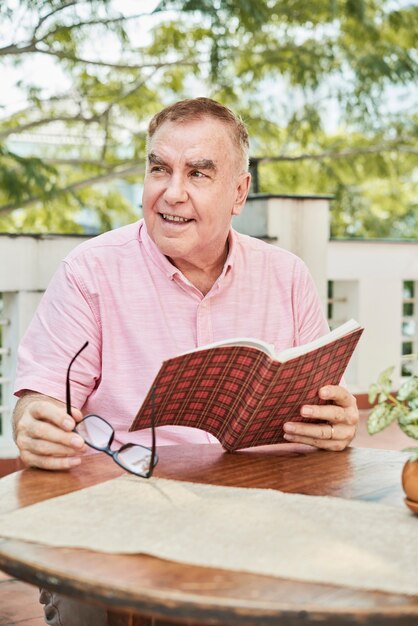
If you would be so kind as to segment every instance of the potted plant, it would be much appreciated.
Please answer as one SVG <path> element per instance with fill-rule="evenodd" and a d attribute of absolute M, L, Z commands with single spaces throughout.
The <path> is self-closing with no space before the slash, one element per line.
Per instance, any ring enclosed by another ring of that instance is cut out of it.
<path fill-rule="evenodd" d="M 418 375 L 411 369 L 410 375 L 402 384 L 396 394 L 392 392 L 392 375 L 395 367 L 389 367 L 381 373 L 376 383 L 371 385 L 369 389 L 369 404 L 375 404 L 369 415 L 367 425 L 369 434 L 373 435 L 388 427 L 391 423 L 396 422 L 405 434 L 410 437 L 418 440 Z M 418 446 L 404 449 L 409 453 L 409 459 L 404 466 L 402 474 L 402 483 L 406 496 L 406 504 L 418 515 Z M 418 359 L 418 354 L 405 356 L 409 360 Z"/>

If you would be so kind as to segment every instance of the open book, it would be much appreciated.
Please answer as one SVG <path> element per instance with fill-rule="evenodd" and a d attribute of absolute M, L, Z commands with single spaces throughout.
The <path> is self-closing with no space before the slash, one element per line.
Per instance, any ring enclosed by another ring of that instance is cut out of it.
<path fill-rule="evenodd" d="M 318 396 L 319 388 L 325 385 L 339 383 L 363 330 L 355 320 L 351 320 L 327 334 L 307 344 L 284 350 L 276 356 L 270 344 L 253 339 L 236 338 L 207 345 L 164 361 L 143 403 L 130 427 L 130 431 L 149 428 L 151 424 L 153 402 L 155 426 L 178 425 L 198 428 L 213 434 L 227 451 L 238 449 L 283 442 L 283 424 L 287 421 L 313 421 L 303 419 L 300 414 L 302 404 L 325 404 Z M 154 388 L 154 402 L 151 395 Z"/>

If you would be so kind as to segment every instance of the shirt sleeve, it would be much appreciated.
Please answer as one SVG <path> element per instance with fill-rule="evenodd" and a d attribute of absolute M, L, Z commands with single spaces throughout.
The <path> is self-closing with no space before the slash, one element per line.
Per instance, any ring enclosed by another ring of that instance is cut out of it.
<path fill-rule="evenodd" d="M 71 370 L 71 405 L 81 408 L 86 400 L 100 380 L 101 364 L 101 328 L 98 308 L 95 304 L 95 296 L 87 291 L 68 263 L 64 260 L 51 281 L 22 340 L 18 350 L 16 375 L 14 391 L 15 395 L 20 396 L 24 390 L 36 391 L 65 402 L 66 392 L 66 374 L 70 361 L 87 340 L 89 344 L 73 364 Z"/>
<path fill-rule="evenodd" d="M 311 275 L 305 264 L 300 259 L 295 267 L 295 271 L 293 287 L 293 305 L 295 324 L 295 345 L 303 345 L 328 333 L 329 328 L 315 284 Z"/>

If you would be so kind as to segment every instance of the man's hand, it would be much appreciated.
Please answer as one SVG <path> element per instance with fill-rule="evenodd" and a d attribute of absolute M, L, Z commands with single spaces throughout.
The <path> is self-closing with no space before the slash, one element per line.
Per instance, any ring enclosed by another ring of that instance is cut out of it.
<path fill-rule="evenodd" d="M 285 433 L 284 437 L 287 441 L 301 443 L 329 450 L 339 451 L 345 449 L 355 436 L 359 417 L 356 400 L 343 386 L 327 386 L 320 389 L 319 394 L 322 399 L 332 400 L 334 404 L 320 405 L 304 405 L 301 410 L 301 415 L 306 418 L 315 420 L 319 419 L 328 422 L 320 424 L 311 424 L 295 422 L 287 422 L 284 426 Z"/>
<path fill-rule="evenodd" d="M 13 417 L 14 423 L 14 435 L 16 443 L 20 450 L 20 455 L 23 462 L 30 466 L 51 470 L 65 470 L 80 464 L 81 460 L 80 455 L 85 449 L 85 444 L 82 438 L 77 434 L 72 432 L 77 422 L 82 419 L 82 413 L 77 409 L 72 409 L 72 416 L 67 414 L 65 404 L 47 396 L 35 393 L 29 392 L 20 398 L 16 405 Z"/>

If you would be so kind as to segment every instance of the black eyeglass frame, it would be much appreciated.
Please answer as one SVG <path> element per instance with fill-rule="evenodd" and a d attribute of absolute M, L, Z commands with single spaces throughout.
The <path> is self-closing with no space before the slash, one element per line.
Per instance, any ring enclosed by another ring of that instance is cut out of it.
<path fill-rule="evenodd" d="M 123 469 L 131 474 L 145 478 L 151 478 L 154 469 L 158 462 L 158 455 L 156 449 L 155 416 L 155 385 L 152 389 L 151 399 L 152 403 L 151 420 L 151 425 L 152 443 L 151 448 L 139 444 L 129 443 L 124 444 L 117 450 L 112 450 L 110 447 L 114 439 L 115 431 L 111 424 L 107 420 L 100 416 L 95 414 L 89 414 L 77 423 L 73 431 L 82 436 L 77 429 L 77 425 L 92 417 L 98 418 L 110 427 L 111 433 L 108 443 L 106 447 L 100 447 L 86 441 L 84 442 L 90 447 L 98 451 L 103 452 L 112 457 L 115 462 Z M 137 447 L 151 452 L 150 469 L 145 473 L 136 472 L 131 470 L 116 458 L 118 454 L 131 447 Z M 71 406 L 71 393 L 70 376 L 71 368 L 74 362 L 81 353 L 88 345 L 88 340 L 84 344 L 71 360 L 67 370 L 66 381 L 66 409 L 68 414 L 72 417 Z"/>

